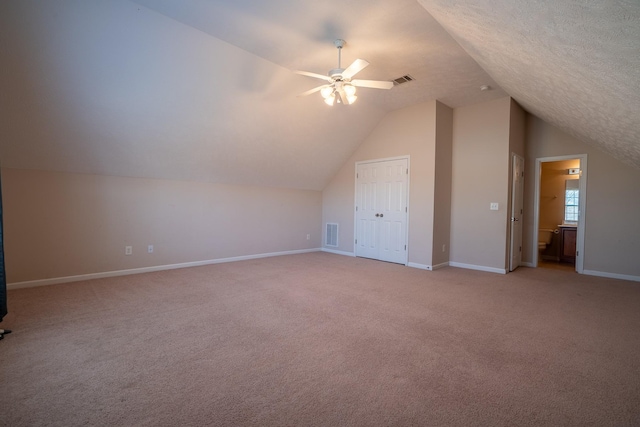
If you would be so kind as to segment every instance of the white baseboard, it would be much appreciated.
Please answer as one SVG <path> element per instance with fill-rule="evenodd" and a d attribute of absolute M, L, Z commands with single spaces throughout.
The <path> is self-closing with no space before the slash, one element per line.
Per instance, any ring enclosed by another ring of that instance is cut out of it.
<path fill-rule="evenodd" d="M 430 271 L 434 271 L 441 268 L 449 266 L 449 262 L 442 263 L 435 265 L 429 265 L 417 263 L 410 262 L 406 264 L 409 267 L 421 269 Z"/>
<path fill-rule="evenodd" d="M 182 263 L 139 268 L 104 272 L 62 277 L 29 281 L 10 283 L 6 284 L 8 290 L 34 287 L 96 279 L 144 273 L 175 269 L 201 266 L 222 263 L 241 261 L 255 259 L 278 256 L 298 254 L 321 251 L 320 248 L 297 250 L 258 254 L 199 261 Z"/>
<path fill-rule="evenodd" d="M 605 272 L 589 270 L 583 270 L 583 274 L 601 277 L 618 279 L 625 280 L 640 282 L 640 276 L 627 275 L 614 273 Z"/>
<path fill-rule="evenodd" d="M 411 262 L 407 262 L 406 266 L 419 269 L 426 270 L 430 271 L 445 267 L 450 264 L 447 262 L 433 266 L 429 265 Z M 321 250 L 324 252 L 353 257 L 357 256 L 352 252 L 348 252 L 338 251 L 330 249 L 323 247 Z"/>
<path fill-rule="evenodd" d="M 425 270 L 429 270 L 430 271 L 433 269 L 432 266 L 418 263 L 409 262 L 407 265 L 409 267 Z"/>
<path fill-rule="evenodd" d="M 495 273 L 503 274 L 507 273 L 506 269 L 502 269 L 490 267 L 476 265 L 454 262 L 449 261 L 449 266 L 468 269 L 476 270 Z"/>
<path fill-rule="evenodd" d="M 331 249 L 324 247 L 320 249 L 323 252 L 333 253 L 334 254 L 346 256 L 355 257 L 355 253 L 351 252 L 341 251 Z"/>
<path fill-rule="evenodd" d="M 450 265 L 450 262 L 446 262 L 438 264 L 432 266 L 432 270 L 434 270 L 434 271 L 442 268 L 447 267 Z"/>
<path fill-rule="evenodd" d="M 583 270 L 581 274 L 588 275 L 616 279 L 640 282 L 640 276 L 628 275 L 621 274 L 589 270 Z M 537 266 L 530 262 L 521 262 L 520 267 L 529 267 L 534 268 Z"/>

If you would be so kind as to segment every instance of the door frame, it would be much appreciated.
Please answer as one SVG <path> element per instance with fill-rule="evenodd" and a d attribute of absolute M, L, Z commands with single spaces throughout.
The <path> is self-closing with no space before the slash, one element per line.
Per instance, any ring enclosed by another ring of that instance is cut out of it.
<path fill-rule="evenodd" d="M 584 270 L 584 259 L 585 255 L 584 246 L 584 240 L 586 219 L 587 177 L 587 154 L 575 154 L 570 155 L 536 158 L 535 171 L 534 215 L 533 232 L 531 245 L 532 253 L 532 263 L 534 267 L 538 267 L 538 249 L 537 234 L 539 227 L 541 171 L 542 163 L 579 159 L 581 172 L 579 186 L 579 213 L 577 229 L 576 248 L 576 261 L 575 266 L 576 272 L 582 274 Z"/>
<path fill-rule="evenodd" d="M 407 247 L 404 265 L 407 266 L 409 262 L 409 235 L 410 205 L 410 176 L 411 178 L 410 154 L 402 156 L 356 161 L 354 167 L 354 194 L 353 209 L 354 233 L 352 242 L 354 243 L 353 252 L 354 256 L 357 256 L 357 247 L 356 243 L 357 235 L 357 227 L 358 225 L 356 208 L 357 200 L 357 193 L 358 189 L 357 176 L 358 166 L 365 164 L 399 160 L 407 160 L 407 168 L 409 172 L 407 175 L 407 205 L 405 234 L 404 238 L 406 247 Z"/>

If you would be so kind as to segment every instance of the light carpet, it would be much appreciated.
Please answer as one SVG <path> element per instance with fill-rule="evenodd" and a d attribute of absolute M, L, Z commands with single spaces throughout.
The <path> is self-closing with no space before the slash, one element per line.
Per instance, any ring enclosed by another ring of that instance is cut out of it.
<path fill-rule="evenodd" d="M 640 284 L 543 269 L 522 268 L 505 275 L 451 268 L 430 272 L 387 263 L 318 252 L 8 291 L 9 312 L 2 327 L 14 330 L 0 344 L 0 426 L 68 426 L 91 425 L 147 426 L 208 425 L 235 426 L 403 426 L 408 425 L 451 426 L 564 425 L 625 426 L 640 425 Z"/>

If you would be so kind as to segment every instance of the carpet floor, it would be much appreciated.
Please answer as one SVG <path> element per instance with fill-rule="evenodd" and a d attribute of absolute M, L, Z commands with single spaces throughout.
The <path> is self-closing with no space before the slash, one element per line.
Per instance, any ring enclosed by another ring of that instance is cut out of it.
<path fill-rule="evenodd" d="M 1 327 L 14 330 L 0 342 L 0 426 L 196 426 L 207 425 L 234 426 L 470 426 L 559 425 L 640 426 L 640 284 L 547 269 L 520 268 L 507 276 L 450 267 L 431 272 L 385 263 L 318 252 L 8 291 L 9 313 Z"/>

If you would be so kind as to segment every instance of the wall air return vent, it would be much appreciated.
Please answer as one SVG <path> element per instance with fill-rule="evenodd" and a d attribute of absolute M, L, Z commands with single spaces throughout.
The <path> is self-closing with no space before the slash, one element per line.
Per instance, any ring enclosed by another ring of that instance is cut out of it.
<path fill-rule="evenodd" d="M 409 82 L 414 80 L 414 78 L 409 75 L 404 75 L 404 76 L 394 79 L 393 81 L 396 86 L 401 84 Z"/>
<path fill-rule="evenodd" d="M 327 223 L 326 226 L 326 236 L 325 245 L 328 246 L 334 247 L 338 247 L 338 224 L 336 223 Z"/>

